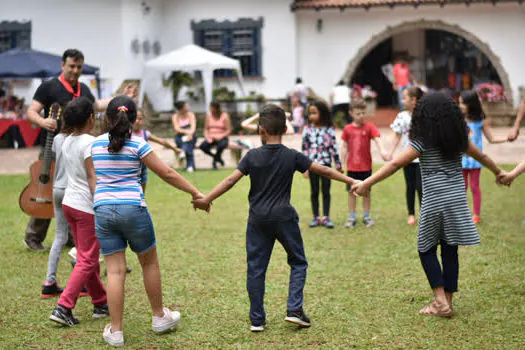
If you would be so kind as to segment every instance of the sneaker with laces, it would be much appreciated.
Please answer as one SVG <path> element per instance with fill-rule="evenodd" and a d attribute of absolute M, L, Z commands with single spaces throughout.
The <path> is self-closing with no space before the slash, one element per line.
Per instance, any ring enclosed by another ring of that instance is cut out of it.
<path fill-rule="evenodd" d="M 123 346 L 124 344 L 124 340 L 123 333 L 122 331 L 112 332 L 111 329 L 111 324 L 109 324 L 105 326 L 103 333 L 103 337 L 106 342 L 110 345 L 117 347 Z"/>
<path fill-rule="evenodd" d="M 351 216 L 349 216 L 346 222 L 344 227 L 347 228 L 354 228 L 356 226 L 357 222 L 356 218 Z"/>
<path fill-rule="evenodd" d="M 57 283 L 58 282 L 55 282 L 51 284 L 46 281 L 43 285 L 42 288 L 41 297 L 44 298 L 51 298 L 57 296 L 58 296 L 63 292 L 63 288 L 60 288 Z"/>
<path fill-rule="evenodd" d="M 375 223 L 371 217 L 370 216 L 367 216 L 363 217 L 363 223 L 364 223 L 366 227 L 370 227 L 374 225 Z"/>
<path fill-rule="evenodd" d="M 103 304 L 105 305 L 94 306 L 94 310 L 92 316 L 92 318 L 98 319 L 111 316 L 110 315 L 109 310 L 109 308 L 107 304 Z"/>
<path fill-rule="evenodd" d="M 180 321 L 181 316 L 179 311 L 172 311 L 165 307 L 163 309 L 164 313 L 164 317 L 160 317 L 152 316 L 152 328 L 155 333 L 162 333 L 167 331 L 171 329 L 177 325 Z"/>
<path fill-rule="evenodd" d="M 288 322 L 293 323 L 302 327 L 306 328 L 311 326 L 310 320 L 305 314 L 302 310 L 298 310 L 294 311 L 287 311 L 287 315 L 284 320 Z"/>
<path fill-rule="evenodd" d="M 319 226 L 321 222 L 320 223 L 320 219 L 321 218 L 317 217 L 315 218 L 310 222 L 309 227 L 314 228 L 312 227 L 317 227 Z"/>
<path fill-rule="evenodd" d="M 331 220 L 330 219 L 330 218 L 325 216 L 322 220 L 322 225 L 327 228 L 331 229 L 335 227 L 335 226 Z"/>
<path fill-rule="evenodd" d="M 71 327 L 72 326 L 79 324 L 79 321 L 72 314 L 72 313 L 71 309 L 66 308 L 59 305 L 57 305 L 52 313 L 50 317 L 50 320 L 63 325 Z"/>
<path fill-rule="evenodd" d="M 250 149 L 254 148 L 252 142 L 248 140 L 236 140 L 235 142 L 240 146 L 246 148 L 246 149 Z"/>

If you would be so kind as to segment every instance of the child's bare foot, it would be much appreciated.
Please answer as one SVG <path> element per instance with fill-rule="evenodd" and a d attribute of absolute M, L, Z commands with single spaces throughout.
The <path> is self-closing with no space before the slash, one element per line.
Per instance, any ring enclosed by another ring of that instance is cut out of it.
<path fill-rule="evenodd" d="M 416 220 L 414 215 L 409 215 L 408 217 L 407 224 L 410 225 L 414 225 L 416 224 Z"/>
<path fill-rule="evenodd" d="M 419 312 L 420 315 L 429 315 L 443 317 L 450 317 L 454 314 L 446 301 L 444 301 L 441 303 L 436 300 L 434 300 L 429 304 L 422 308 Z"/>

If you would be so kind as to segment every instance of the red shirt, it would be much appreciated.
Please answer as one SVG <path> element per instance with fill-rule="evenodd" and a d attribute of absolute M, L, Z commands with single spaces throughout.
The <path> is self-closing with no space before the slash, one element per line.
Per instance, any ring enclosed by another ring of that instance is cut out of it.
<path fill-rule="evenodd" d="M 364 122 L 363 126 L 359 127 L 352 123 L 345 126 L 341 137 L 344 142 L 347 143 L 348 155 L 347 167 L 348 171 L 359 172 L 372 171 L 371 140 L 380 136 L 379 132 L 373 124 L 368 122 Z"/>
<path fill-rule="evenodd" d="M 393 67 L 393 74 L 396 80 L 396 87 L 402 87 L 406 86 L 410 84 L 410 67 L 405 63 L 396 63 Z"/>

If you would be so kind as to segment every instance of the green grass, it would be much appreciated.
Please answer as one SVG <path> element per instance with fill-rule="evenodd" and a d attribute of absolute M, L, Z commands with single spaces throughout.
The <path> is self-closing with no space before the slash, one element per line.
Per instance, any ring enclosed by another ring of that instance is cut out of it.
<path fill-rule="evenodd" d="M 137 349 L 194 348 L 291 348 L 312 347 L 335 348 L 463 348 L 477 349 L 525 348 L 525 229 L 520 225 L 524 216 L 525 179 L 520 179 L 510 189 L 498 188 L 486 170 L 482 176 L 483 200 L 483 222 L 479 227 L 482 245 L 460 249 L 460 290 L 455 299 L 456 316 L 450 319 L 417 316 L 417 311 L 431 299 L 431 292 L 419 262 L 416 247 L 416 229 L 406 226 L 404 184 L 401 172 L 374 189 L 372 213 L 377 224 L 368 230 L 359 225 L 353 232 L 342 227 L 347 214 L 344 184 L 332 184 L 332 217 L 337 226 L 334 230 L 310 229 L 306 226 L 311 218 L 308 181 L 298 175 L 293 189 L 293 203 L 300 215 L 309 267 L 305 296 L 305 310 L 313 320 L 311 329 L 298 330 L 284 321 L 289 271 L 282 246 L 276 245 L 267 276 L 266 309 L 269 323 L 264 334 L 249 333 L 248 301 L 245 285 L 245 234 L 249 180 L 244 178 L 231 192 L 215 202 L 211 215 L 191 210 L 189 196 L 173 189 L 151 174 L 148 186 L 147 199 L 158 237 L 165 304 L 182 311 L 182 323 L 174 333 L 156 337 L 151 330 L 149 308 L 136 258 L 128 250 L 128 264 L 133 270 L 126 280 L 125 340 L 128 348 Z M 45 276 L 48 255 L 29 252 L 21 244 L 27 219 L 17 206 L 18 195 L 28 180 L 26 176 L 1 176 L 0 233 L 4 253 L 0 255 L 0 348 L 73 349 L 90 349 L 105 346 L 100 332 L 108 321 L 90 319 L 92 308 L 87 297 L 80 299 L 74 312 L 82 324 L 73 328 L 59 328 L 47 320 L 57 300 L 40 300 L 39 292 Z M 230 171 L 200 171 L 186 176 L 203 191 L 208 191 Z M 59 279 L 64 285 L 71 271 L 67 254 L 64 249 L 59 269 Z M 53 224 L 45 244 L 50 247 L 54 234 Z"/>

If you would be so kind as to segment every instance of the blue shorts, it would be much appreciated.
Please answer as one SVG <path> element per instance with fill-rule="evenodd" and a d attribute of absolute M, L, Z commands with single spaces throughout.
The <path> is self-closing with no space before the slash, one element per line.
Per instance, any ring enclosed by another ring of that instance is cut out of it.
<path fill-rule="evenodd" d="M 129 244 L 132 251 L 139 254 L 145 253 L 156 246 L 156 239 L 152 220 L 146 207 L 131 205 L 102 205 L 95 208 L 95 229 L 97 238 L 100 244 L 102 255 L 109 255 L 125 250 Z"/>

